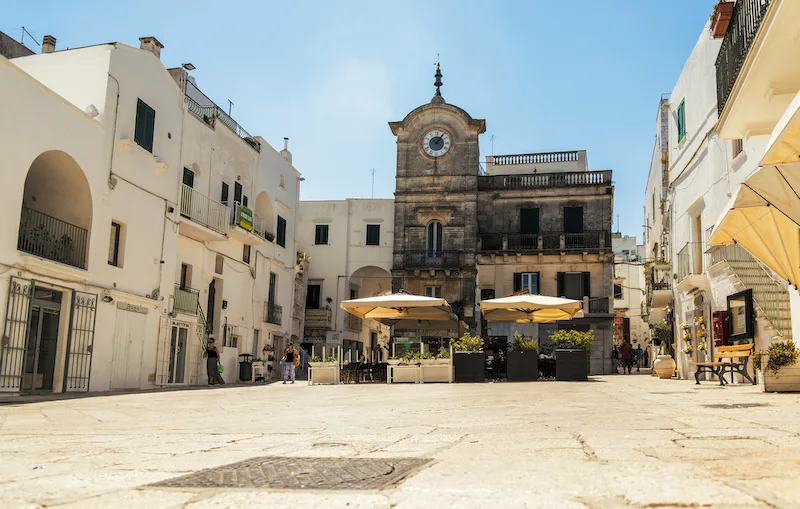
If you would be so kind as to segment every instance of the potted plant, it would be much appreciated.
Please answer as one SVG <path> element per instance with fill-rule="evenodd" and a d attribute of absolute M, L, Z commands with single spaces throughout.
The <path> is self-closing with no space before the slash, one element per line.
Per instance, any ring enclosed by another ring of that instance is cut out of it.
<path fill-rule="evenodd" d="M 753 367 L 759 372 L 758 381 L 765 392 L 795 392 L 800 391 L 800 364 L 797 363 L 800 351 L 793 341 L 777 337 L 769 346 L 767 350 L 760 350 L 753 355 Z"/>
<path fill-rule="evenodd" d="M 403 359 L 401 357 L 395 356 L 390 356 L 387 360 L 387 364 L 392 365 L 399 365 Z"/>
<path fill-rule="evenodd" d="M 451 361 L 451 355 L 449 349 L 442 348 L 439 352 L 436 357 L 436 364 L 449 364 Z"/>
<path fill-rule="evenodd" d="M 425 352 L 421 357 L 421 363 L 424 365 L 431 365 L 436 364 L 436 359 L 434 354 L 430 352 Z"/>
<path fill-rule="evenodd" d="M 594 337 L 594 331 L 590 330 L 585 332 L 576 330 L 560 330 L 549 337 L 555 345 L 556 367 L 556 381 L 588 381 L 588 367 L 589 353 Z"/>
<path fill-rule="evenodd" d="M 483 382 L 485 379 L 485 357 L 483 352 L 484 340 L 478 336 L 472 336 L 468 331 L 460 338 L 451 338 L 450 345 L 455 350 L 455 355 L 453 360 L 456 382 Z"/>
<path fill-rule="evenodd" d="M 338 362 L 337 358 L 330 356 L 326 356 L 322 358 L 318 356 L 313 356 L 309 358 L 308 363 L 310 367 L 322 367 L 329 366 Z"/>
<path fill-rule="evenodd" d="M 421 353 L 412 351 L 407 351 L 403 356 L 403 361 L 407 364 L 419 364 L 421 359 Z"/>
<path fill-rule="evenodd" d="M 653 365 L 654 372 L 662 379 L 668 379 L 672 378 L 676 368 L 675 360 L 671 356 L 666 354 L 667 350 L 667 346 L 670 342 L 672 333 L 670 325 L 665 320 L 651 325 L 651 334 L 654 343 L 659 349 L 659 353 Z"/>
<path fill-rule="evenodd" d="M 539 371 L 538 366 L 538 341 L 530 338 L 524 338 L 518 331 L 514 331 L 513 350 L 508 353 L 507 364 L 507 377 L 509 381 L 533 381 L 538 380 Z"/>
<path fill-rule="evenodd" d="M 720 1 L 715 7 L 710 17 L 711 21 L 711 30 L 713 38 L 717 39 L 724 38 L 731 20 L 733 16 L 734 2 L 732 1 Z"/>

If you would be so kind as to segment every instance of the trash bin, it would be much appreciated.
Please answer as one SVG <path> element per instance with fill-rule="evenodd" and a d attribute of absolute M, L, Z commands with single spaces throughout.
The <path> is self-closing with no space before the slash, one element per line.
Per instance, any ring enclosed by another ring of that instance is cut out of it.
<path fill-rule="evenodd" d="M 239 366 L 240 364 L 239 377 L 240 381 L 251 381 L 252 377 L 252 360 L 253 356 L 250 354 L 242 354 L 238 356 L 240 357 Z"/>

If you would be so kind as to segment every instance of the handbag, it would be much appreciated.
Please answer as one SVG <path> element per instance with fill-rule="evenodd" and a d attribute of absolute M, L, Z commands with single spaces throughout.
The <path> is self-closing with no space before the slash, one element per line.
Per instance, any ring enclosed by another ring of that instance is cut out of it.
<path fill-rule="evenodd" d="M 221 374 L 224 372 L 224 366 L 222 364 L 218 364 L 217 367 L 217 371 L 220 375 Z"/>

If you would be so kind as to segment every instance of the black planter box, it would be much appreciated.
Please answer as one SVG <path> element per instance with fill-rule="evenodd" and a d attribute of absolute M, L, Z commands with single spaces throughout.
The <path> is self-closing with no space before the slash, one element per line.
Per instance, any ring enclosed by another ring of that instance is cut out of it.
<path fill-rule="evenodd" d="M 556 381 L 588 381 L 588 352 L 583 350 L 557 350 L 555 351 L 556 363 Z"/>
<path fill-rule="evenodd" d="M 478 353 L 454 353 L 453 359 L 455 372 L 454 376 L 455 382 L 485 382 L 485 356 L 483 352 Z"/>
<path fill-rule="evenodd" d="M 512 351 L 508 353 L 507 362 L 507 381 L 534 381 L 538 380 L 539 371 L 538 360 L 538 351 L 534 350 L 526 351 Z"/>

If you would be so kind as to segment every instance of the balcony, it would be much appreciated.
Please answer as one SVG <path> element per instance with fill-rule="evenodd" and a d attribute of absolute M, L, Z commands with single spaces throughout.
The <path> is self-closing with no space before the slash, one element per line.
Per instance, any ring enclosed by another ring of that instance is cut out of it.
<path fill-rule="evenodd" d="M 81 269 L 87 269 L 87 245 L 88 234 L 87 230 L 43 213 L 23 206 L 20 221 L 18 239 L 18 250 L 43 258 L 75 267 Z"/>
<path fill-rule="evenodd" d="M 174 290 L 173 311 L 176 312 L 188 315 L 197 315 L 199 306 L 199 291 L 195 289 L 187 287 L 182 287 L 176 283 Z"/>
<path fill-rule="evenodd" d="M 613 316 L 613 312 L 612 297 L 583 297 L 584 304 L 583 307 L 585 311 L 585 315 Z"/>
<path fill-rule="evenodd" d="M 704 243 L 698 242 L 687 242 L 677 255 L 676 262 L 678 281 L 677 288 L 684 291 L 688 291 L 698 287 L 706 280 L 703 263 Z"/>
<path fill-rule="evenodd" d="M 533 164 L 555 163 L 562 162 L 577 162 L 580 158 L 580 151 L 563 151 L 561 152 L 554 152 L 510 155 L 493 156 L 493 163 L 495 166 L 508 165 Z"/>
<path fill-rule="evenodd" d="M 282 306 L 276 304 L 268 301 L 265 305 L 264 322 L 269 324 L 280 325 L 282 324 Z"/>
<path fill-rule="evenodd" d="M 181 191 L 180 213 L 182 217 L 190 220 L 198 226 L 193 225 L 186 221 L 181 221 L 181 232 L 190 237 L 200 241 L 215 241 L 222 240 L 229 227 L 230 210 L 227 206 L 208 197 L 188 186 L 183 183 Z"/>
<path fill-rule="evenodd" d="M 266 241 L 272 242 L 274 238 L 274 234 L 267 232 L 267 221 L 256 214 L 249 208 L 237 202 L 236 201 L 232 210 L 229 234 L 246 245 L 257 245 L 262 244 Z"/>
<path fill-rule="evenodd" d="M 346 312 L 345 325 L 345 329 L 355 332 L 360 332 L 362 328 L 362 319 L 355 316 L 355 315 Z"/>
<path fill-rule="evenodd" d="M 404 253 L 405 267 L 410 268 L 457 268 L 460 264 L 461 251 L 451 250 L 445 250 L 443 251 L 407 251 Z"/>
<path fill-rule="evenodd" d="M 478 190 L 508 190 L 531 189 L 566 188 L 573 187 L 612 186 L 612 170 L 607 170 L 595 171 L 563 172 L 510 175 L 494 175 L 478 177 Z"/>
<path fill-rule="evenodd" d="M 672 292 L 671 269 L 668 265 L 656 265 L 649 268 L 648 275 L 648 302 L 650 307 L 655 308 L 662 308 L 671 303 L 673 296 Z"/>
<path fill-rule="evenodd" d="M 734 6 L 732 17 L 723 40 L 716 62 L 718 113 L 721 115 L 732 92 L 743 65 L 769 5 L 770 0 L 737 0 Z"/>
<path fill-rule="evenodd" d="M 185 95 L 185 99 L 188 111 L 197 118 L 211 127 L 215 127 L 217 119 L 229 129 L 238 137 L 259 153 L 261 152 L 261 144 L 252 136 L 228 114 L 204 94 L 191 82 L 187 80 L 187 95 Z"/>
<path fill-rule="evenodd" d="M 305 309 L 305 320 L 304 324 L 306 328 L 331 329 L 332 313 L 330 309 Z"/>
<path fill-rule="evenodd" d="M 566 233 L 555 231 L 542 232 L 538 234 L 500 233 L 490 233 L 480 235 L 480 252 L 496 252 L 529 253 L 548 252 L 553 253 L 564 252 L 603 251 L 606 247 L 610 232 L 593 230 L 580 233 Z"/>

